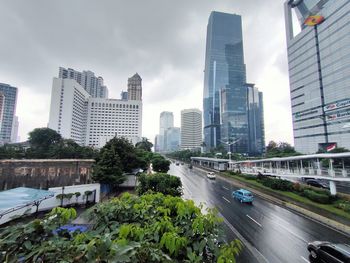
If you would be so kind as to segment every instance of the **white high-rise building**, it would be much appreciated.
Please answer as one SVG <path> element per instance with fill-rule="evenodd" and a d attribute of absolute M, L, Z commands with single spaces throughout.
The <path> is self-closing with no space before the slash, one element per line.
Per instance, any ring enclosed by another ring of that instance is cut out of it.
<path fill-rule="evenodd" d="M 133 101 L 126 100 L 91 98 L 88 102 L 87 134 L 85 145 L 87 145 L 99 148 L 104 146 L 109 140 L 116 136 L 126 138 L 134 144 L 141 140 L 140 139 L 142 135 L 142 101 L 131 100 Z"/>
<path fill-rule="evenodd" d="M 48 127 L 55 130 L 65 138 L 72 139 L 81 145 L 92 146 L 98 148 L 103 147 L 108 141 L 114 137 L 124 137 L 134 143 L 140 140 L 142 133 L 142 101 L 136 100 L 122 100 L 102 98 L 94 98 L 79 84 L 73 79 L 54 78 L 53 82 L 50 112 L 50 117 Z"/>
<path fill-rule="evenodd" d="M 14 116 L 13 123 L 12 131 L 11 136 L 11 143 L 15 143 L 19 142 L 18 134 L 19 124 L 18 116 Z"/>
<path fill-rule="evenodd" d="M 138 73 L 137 73 L 132 76 L 132 77 L 128 79 L 128 91 L 127 89 L 128 100 L 137 100 L 141 101 L 142 99 L 142 79 L 139 75 Z"/>
<path fill-rule="evenodd" d="M 80 72 L 70 68 L 66 69 L 60 66 L 59 71 L 59 76 L 57 77 L 64 79 L 73 79 L 83 87 L 92 97 L 101 98 L 107 98 L 108 96 L 108 90 L 106 86 L 104 85 L 102 76 L 96 77 L 93 71 L 84 71 Z"/>
<path fill-rule="evenodd" d="M 181 111 L 181 149 L 193 149 L 200 148 L 202 143 L 202 112 L 198 109 L 185 109 Z"/>
<path fill-rule="evenodd" d="M 67 139 L 72 139 L 81 145 L 85 145 L 86 125 L 88 100 L 91 97 L 84 88 L 73 79 L 54 78 L 53 81 L 50 110 L 49 121 L 48 127 L 56 131 L 61 134 L 61 136 Z"/>

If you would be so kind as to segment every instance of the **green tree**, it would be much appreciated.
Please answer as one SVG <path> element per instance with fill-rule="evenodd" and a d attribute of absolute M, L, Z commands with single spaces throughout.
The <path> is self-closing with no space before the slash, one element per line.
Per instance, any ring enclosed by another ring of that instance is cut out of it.
<path fill-rule="evenodd" d="M 147 138 L 143 137 L 141 142 L 136 143 L 135 147 L 139 149 L 142 149 L 146 151 L 151 152 L 152 150 L 153 144 L 150 142 L 149 142 Z"/>
<path fill-rule="evenodd" d="M 291 156 L 300 155 L 300 153 L 296 152 L 294 148 L 289 143 L 285 142 L 281 142 L 277 143 L 273 141 L 270 141 L 266 148 L 266 157 L 270 158 L 273 157 L 282 157 Z"/>
<path fill-rule="evenodd" d="M 61 135 L 54 130 L 53 130 L 49 128 L 37 128 L 35 129 L 29 133 L 29 138 L 28 140 L 31 146 L 31 147 L 36 148 L 46 149 L 52 145 L 59 143 L 62 139 Z"/>
<path fill-rule="evenodd" d="M 113 186 L 117 186 L 125 181 L 125 177 L 123 175 L 122 167 L 119 156 L 113 147 L 111 148 L 102 148 L 99 157 L 96 161 L 96 163 L 93 168 L 93 175 L 92 177 L 95 181 L 106 184 L 109 184 Z"/>
<path fill-rule="evenodd" d="M 157 172 L 166 173 L 169 169 L 170 165 L 170 161 L 165 159 L 164 157 L 160 156 L 155 156 L 157 157 L 153 157 L 152 162 L 152 166 L 153 170 Z"/>
<path fill-rule="evenodd" d="M 149 191 L 158 192 L 165 194 L 165 195 L 180 196 L 182 195 L 182 185 L 181 180 L 179 177 L 171 175 L 164 173 L 156 173 L 149 175 L 145 174 L 141 174 L 139 178 L 139 184 L 137 190 L 138 194 L 141 195 Z"/>

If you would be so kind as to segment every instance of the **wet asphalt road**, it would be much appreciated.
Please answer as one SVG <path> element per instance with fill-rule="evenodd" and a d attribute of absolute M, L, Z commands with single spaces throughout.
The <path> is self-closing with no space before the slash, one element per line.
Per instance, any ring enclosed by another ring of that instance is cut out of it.
<path fill-rule="evenodd" d="M 171 164 L 169 173 L 180 177 L 184 187 L 184 197 L 190 199 L 194 200 L 197 204 L 202 203 L 210 207 L 217 207 L 225 222 L 225 230 L 228 240 L 239 237 L 245 244 L 245 248 L 239 259 L 239 262 L 257 262 L 286 263 L 309 262 L 308 258 L 309 254 L 306 248 L 308 242 L 316 240 L 324 240 L 341 243 L 350 243 L 350 237 L 344 235 L 319 223 L 306 218 L 300 215 L 256 197 L 252 205 L 242 204 L 232 198 L 231 193 L 237 188 L 224 181 L 219 178 L 212 180 L 206 178 L 206 173 L 200 170 L 194 169 L 190 170 L 184 165 L 177 166 Z"/>

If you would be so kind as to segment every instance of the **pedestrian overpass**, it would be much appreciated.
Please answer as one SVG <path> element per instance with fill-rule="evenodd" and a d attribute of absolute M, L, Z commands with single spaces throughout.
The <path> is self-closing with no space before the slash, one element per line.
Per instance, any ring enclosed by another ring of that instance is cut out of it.
<path fill-rule="evenodd" d="M 225 170 L 238 171 L 248 174 L 261 174 L 274 176 L 289 179 L 308 178 L 323 179 L 330 182 L 330 189 L 332 194 L 336 193 L 335 181 L 350 183 L 350 152 L 346 152 L 344 153 L 331 153 L 317 154 L 270 158 L 266 159 L 253 159 L 241 161 L 233 161 L 226 159 L 222 159 L 198 157 L 192 157 L 192 164 L 199 165 L 221 171 Z"/>

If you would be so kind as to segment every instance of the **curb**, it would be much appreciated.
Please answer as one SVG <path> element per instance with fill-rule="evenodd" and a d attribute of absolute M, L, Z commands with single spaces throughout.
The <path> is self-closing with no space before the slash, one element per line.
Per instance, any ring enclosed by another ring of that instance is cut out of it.
<path fill-rule="evenodd" d="M 218 175 L 221 179 L 235 186 L 242 187 L 246 188 L 263 199 L 292 211 L 296 212 L 301 215 L 307 218 L 317 222 L 334 229 L 343 234 L 350 237 L 350 226 L 341 223 L 316 213 L 308 210 L 297 205 L 291 203 L 287 201 L 285 201 L 264 193 L 232 178 L 227 178 L 219 174 Z M 206 172 L 206 170 L 198 167 L 193 167 L 195 168 Z"/>

